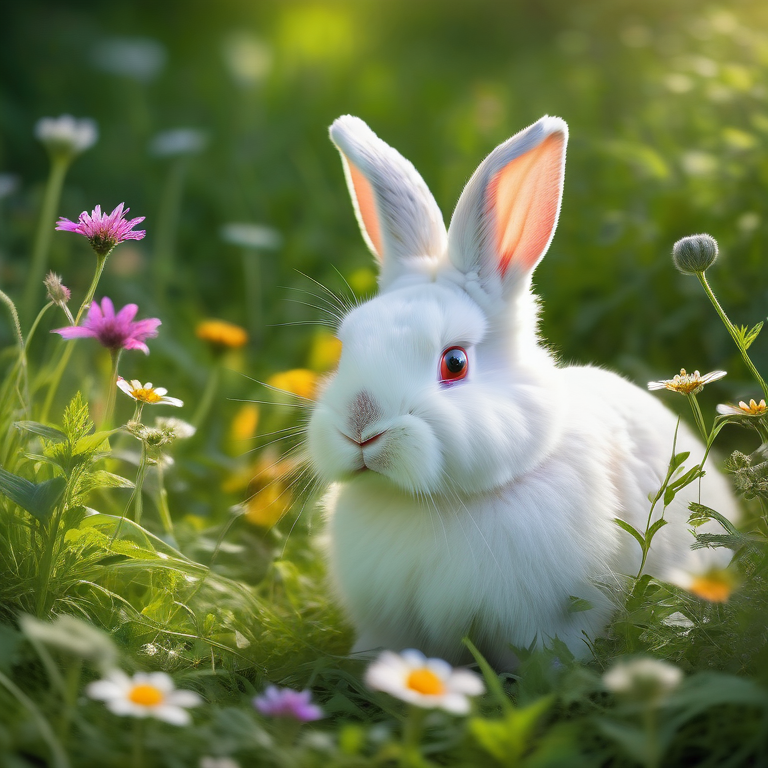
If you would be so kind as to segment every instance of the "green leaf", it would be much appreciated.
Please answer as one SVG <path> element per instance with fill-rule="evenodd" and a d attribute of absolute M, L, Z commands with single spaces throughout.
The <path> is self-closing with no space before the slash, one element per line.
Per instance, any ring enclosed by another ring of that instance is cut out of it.
<path fill-rule="evenodd" d="M 504 766 L 518 766 L 522 757 L 528 749 L 530 740 L 537 722 L 553 703 L 555 697 L 547 696 L 538 699 L 525 708 L 510 708 L 501 719 L 489 720 L 477 717 L 470 719 L 468 728 L 482 748 Z"/>
<path fill-rule="evenodd" d="M 505 711 L 511 710 L 512 705 L 503 688 L 498 676 L 484 657 L 468 637 L 464 637 L 462 641 L 469 650 L 480 668 L 486 681 L 489 691 L 494 695 Z"/>
<path fill-rule="evenodd" d="M 45 520 L 50 516 L 64 491 L 66 484 L 65 478 L 59 477 L 40 483 L 35 483 L 12 474 L 0 467 L 0 492 L 39 520 Z"/>
<path fill-rule="evenodd" d="M 77 440 L 72 451 L 72 456 L 96 453 L 100 449 L 109 450 L 108 438 L 118 430 L 111 430 L 109 431 L 102 431 L 87 435 Z"/>
<path fill-rule="evenodd" d="M 673 456 L 670 462 L 670 474 L 675 470 L 690 456 L 690 452 L 686 451 L 687 452 L 681 452 Z"/>
<path fill-rule="evenodd" d="M 18 421 L 13 424 L 19 430 L 33 433 L 53 442 L 61 442 L 67 439 L 66 434 L 55 428 L 47 426 L 37 422 L 31 421 Z"/>
<path fill-rule="evenodd" d="M 95 488 L 105 487 L 122 488 L 133 488 L 134 484 L 131 480 L 104 470 L 97 470 L 89 475 L 85 484 L 89 490 Z"/>
<path fill-rule="evenodd" d="M 646 535 L 646 546 L 650 547 L 651 542 L 656 533 L 665 525 L 666 525 L 668 521 L 662 518 L 652 524 L 648 531 Z"/>
<path fill-rule="evenodd" d="M 630 524 L 624 521 L 619 518 L 614 518 L 614 522 L 620 527 L 624 530 L 629 533 L 637 540 L 640 545 L 642 550 L 645 551 L 645 546 L 646 546 L 644 537 Z"/>
<path fill-rule="evenodd" d="M 748 349 L 751 344 L 755 341 L 761 331 L 764 324 L 762 320 L 751 329 L 748 332 L 744 338 L 744 349 Z"/>
<path fill-rule="evenodd" d="M 593 609 L 593 604 L 587 600 L 576 596 L 570 595 L 569 598 L 568 613 L 577 613 L 587 611 Z"/>
<path fill-rule="evenodd" d="M 74 445 L 79 440 L 85 436 L 92 430 L 94 426 L 89 417 L 89 409 L 80 392 L 78 391 L 66 409 L 64 414 L 63 423 L 64 430 L 70 442 Z"/>

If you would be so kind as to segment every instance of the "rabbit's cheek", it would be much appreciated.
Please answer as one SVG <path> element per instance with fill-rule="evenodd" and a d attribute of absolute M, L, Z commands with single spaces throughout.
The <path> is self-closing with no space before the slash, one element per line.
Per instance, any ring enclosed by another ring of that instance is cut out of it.
<path fill-rule="evenodd" d="M 443 472 L 443 461 L 439 442 L 434 432 L 424 420 L 410 414 L 406 414 L 391 422 L 386 432 L 367 449 L 364 454 L 366 466 L 388 478 L 405 490 L 412 493 L 432 493 L 439 489 Z"/>
<path fill-rule="evenodd" d="M 350 439 L 340 432 L 336 425 L 333 413 L 319 404 L 313 412 L 308 431 L 307 442 L 309 453 L 315 471 L 320 478 L 326 482 L 344 479 L 359 470 L 365 468 L 361 450 Z"/>

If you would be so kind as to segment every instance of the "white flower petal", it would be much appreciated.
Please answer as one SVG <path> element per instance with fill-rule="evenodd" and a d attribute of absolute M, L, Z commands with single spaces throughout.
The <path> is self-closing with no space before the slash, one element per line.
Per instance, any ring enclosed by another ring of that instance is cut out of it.
<path fill-rule="evenodd" d="M 172 679 L 167 673 L 161 672 L 154 672 L 150 673 L 139 673 L 134 676 L 134 683 L 148 684 L 164 694 L 169 694 L 175 690 L 175 686 Z"/>
<path fill-rule="evenodd" d="M 455 714 L 466 714 L 470 708 L 469 700 L 463 695 L 459 693 L 449 693 L 439 699 L 441 700 L 436 705 L 448 712 Z"/>
<path fill-rule="evenodd" d="M 412 668 L 420 668 L 425 666 L 427 659 L 423 653 L 415 649 L 406 649 L 401 654 L 402 660 Z"/>
<path fill-rule="evenodd" d="M 159 387 L 158 387 L 154 389 L 155 394 L 156 394 L 161 397 L 162 397 L 167 394 L 167 388 Z"/>
<path fill-rule="evenodd" d="M 485 686 L 481 678 L 476 674 L 470 670 L 456 669 L 450 677 L 448 683 L 451 690 L 455 692 L 472 696 L 480 695 L 485 692 Z"/>
<path fill-rule="evenodd" d="M 91 698 L 97 700 L 107 701 L 124 696 L 125 692 L 124 688 L 109 680 L 99 680 L 91 683 L 86 686 L 86 694 Z"/>
<path fill-rule="evenodd" d="M 128 395 L 133 397 L 133 392 L 134 388 L 126 380 L 119 376 L 116 383 L 118 388 Z"/>
<path fill-rule="evenodd" d="M 133 379 L 135 380 L 131 380 L 130 384 L 134 390 L 142 389 L 143 387 L 142 383 L 138 380 Z"/>
<path fill-rule="evenodd" d="M 170 705 L 180 707 L 193 707 L 201 705 L 204 701 L 200 695 L 193 691 L 185 689 L 177 689 L 169 693 L 166 699 L 167 704 Z"/>
<path fill-rule="evenodd" d="M 147 717 L 150 712 L 149 708 L 145 707 L 141 707 L 130 701 L 126 698 L 117 698 L 106 703 L 107 708 L 114 714 L 121 716 Z"/>
<path fill-rule="evenodd" d="M 179 407 L 183 407 L 183 401 L 178 398 L 165 396 L 160 401 L 161 404 L 165 404 L 174 406 Z"/>
<path fill-rule="evenodd" d="M 184 726 L 190 724 L 192 719 L 189 713 L 181 707 L 168 705 L 162 705 L 152 709 L 151 713 L 155 718 L 174 725 Z"/>

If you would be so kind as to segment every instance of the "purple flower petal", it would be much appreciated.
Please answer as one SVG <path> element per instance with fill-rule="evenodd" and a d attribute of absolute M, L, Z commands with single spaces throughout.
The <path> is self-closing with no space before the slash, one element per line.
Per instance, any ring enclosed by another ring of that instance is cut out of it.
<path fill-rule="evenodd" d="M 101 307 L 102 313 L 105 320 L 111 320 L 115 318 L 115 313 L 114 306 L 113 302 L 106 296 L 102 298 Z"/>
<path fill-rule="evenodd" d="M 60 334 L 65 339 L 93 337 L 97 336 L 96 332 L 89 328 L 81 326 L 71 326 L 58 329 L 54 329 L 50 332 Z"/>
<path fill-rule="evenodd" d="M 121 323 L 130 323 L 134 318 L 138 311 L 138 305 L 132 303 L 124 306 L 116 316 L 116 322 Z"/>
<path fill-rule="evenodd" d="M 89 337 L 94 337 L 105 347 L 111 350 L 126 349 L 137 349 L 149 355 L 149 350 L 144 340 L 158 336 L 157 328 L 162 322 L 157 318 L 148 318 L 138 321 L 133 321 L 139 307 L 135 304 L 126 305 L 116 315 L 113 303 L 108 297 L 104 297 L 99 305 L 97 301 L 92 302 L 86 319 L 82 326 L 74 328 L 65 328 L 54 331 L 66 339 Z"/>

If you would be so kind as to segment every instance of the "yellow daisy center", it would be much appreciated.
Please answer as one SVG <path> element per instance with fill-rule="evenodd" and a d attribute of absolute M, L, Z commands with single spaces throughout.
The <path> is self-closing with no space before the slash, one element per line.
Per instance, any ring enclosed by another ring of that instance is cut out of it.
<path fill-rule="evenodd" d="M 152 404 L 160 402 L 163 398 L 152 388 L 141 388 L 139 389 L 133 389 L 132 394 L 135 399 L 143 402 Z"/>
<path fill-rule="evenodd" d="M 136 685 L 131 689 L 128 695 L 128 699 L 132 702 L 141 706 L 155 706 L 161 703 L 164 699 L 164 694 L 154 686 L 145 683 Z"/>
<path fill-rule="evenodd" d="M 413 670 L 409 675 L 406 681 L 406 687 L 421 694 L 437 696 L 444 694 L 446 690 L 444 683 L 435 673 L 430 670 L 425 668 Z"/>
<path fill-rule="evenodd" d="M 687 374 L 685 369 L 681 369 L 680 374 L 675 376 L 672 380 L 666 383 L 667 388 L 683 394 L 697 394 L 703 388 L 703 384 L 700 373 L 696 371 L 692 374 Z"/>
<path fill-rule="evenodd" d="M 689 591 L 701 598 L 710 602 L 726 602 L 730 596 L 733 585 L 724 580 L 711 577 L 696 577 L 690 584 Z"/>

